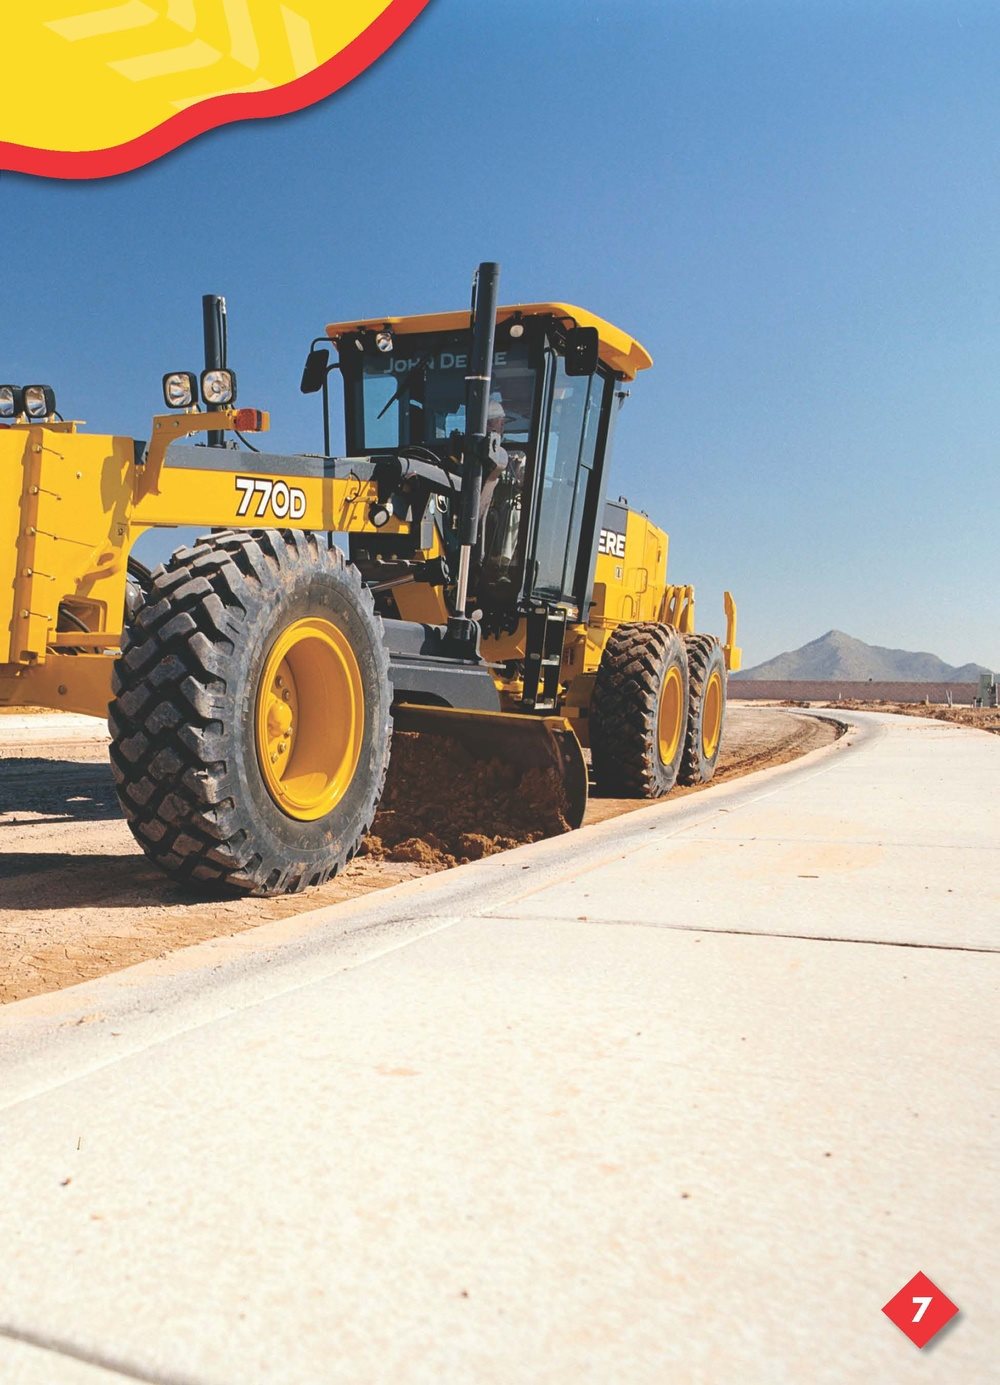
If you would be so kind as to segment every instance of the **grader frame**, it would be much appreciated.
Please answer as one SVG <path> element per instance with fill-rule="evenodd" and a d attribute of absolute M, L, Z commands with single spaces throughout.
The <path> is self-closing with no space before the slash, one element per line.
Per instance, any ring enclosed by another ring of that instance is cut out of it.
<path fill-rule="evenodd" d="M 581 824 L 587 796 L 586 745 L 598 785 L 606 792 L 651 797 L 712 776 L 722 740 L 726 670 L 739 668 L 735 602 L 725 593 L 726 639 L 695 634 L 693 589 L 667 582 L 668 535 L 642 514 L 603 500 L 611 419 L 624 395 L 616 386 L 652 363 L 635 339 L 581 309 L 557 302 L 498 307 L 496 265 L 480 265 L 471 313 L 330 324 L 326 336 L 341 353 L 348 437 L 366 443 L 358 424 L 359 370 L 375 340 L 391 366 L 397 343 L 468 343 L 463 430 L 425 440 L 356 447 L 352 456 L 280 455 L 225 445 L 226 434 L 266 433 L 270 418 L 256 409 L 193 406 L 154 418 L 149 441 L 86 433 L 53 415 L 0 422 L 0 702 L 110 716 L 116 783 L 129 825 L 148 854 L 179 878 L 261 893 L 300 889 L 323 880 L 350 859 L 371 822 L 385 776 L 392 727 L 451 735 L 473 753 L 552 772 L 563 781 L 566 824 Z M 601 408 L 588 459 L 570 478 L 575 521 L 563 514 L 561 576 L 539 586 L 538 544 L 546 542 L 546 498 L 557 480 L 548 469 L 557 405 L 580 376 Z M 527 333 L 534 355 L 530 417 L 515 448 L 491 419 L 495 332 L 514 340 Z M 126 619 L 130 551 L 144 532 L 193 524 L 210 532 L 155 572 Z M 522 518 L 493 588 L 481 529 L 499 484 L 515 489 Z M 399 387 L 376 417 L 408 391 L 413 418 L 427 355 L 401 361 Z M 206 307 L 206 365 L 225 368 L 224 335 L 210 345 Z M 333 534 L 347 535 L 351 562 L 332 545 Z M 330 368 L 318 360 L 324 405 Z"/>

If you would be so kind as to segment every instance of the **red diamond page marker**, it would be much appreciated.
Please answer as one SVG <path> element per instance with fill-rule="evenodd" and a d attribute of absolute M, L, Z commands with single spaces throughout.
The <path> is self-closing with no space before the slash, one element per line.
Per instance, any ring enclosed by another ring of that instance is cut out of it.
<path fill-rule="evenodd" d="M 959 1312 L 958 1308 L 923 1272 L 919 1272 L 881 1309 L 889 1318 L 917 1347 L 922 1348 Z"/>

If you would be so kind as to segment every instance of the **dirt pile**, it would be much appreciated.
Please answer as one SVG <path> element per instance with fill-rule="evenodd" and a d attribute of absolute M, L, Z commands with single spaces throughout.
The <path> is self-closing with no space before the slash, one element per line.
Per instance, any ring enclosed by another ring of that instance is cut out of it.
<path fill-rule="evenodd" d="M 393 736 L 391 760 L 385 790 L 372 829 L 361 850 L 373 860 L 419 863 L 424 866 L 447 867 L 486 857 L 512 847 L 569 831 L 565 794 L 560 777 L 554 770 L 533 768 L 522 770 L 496 758 L 479 759 L 453 742 L 438 736 L 401 732 Z"/>

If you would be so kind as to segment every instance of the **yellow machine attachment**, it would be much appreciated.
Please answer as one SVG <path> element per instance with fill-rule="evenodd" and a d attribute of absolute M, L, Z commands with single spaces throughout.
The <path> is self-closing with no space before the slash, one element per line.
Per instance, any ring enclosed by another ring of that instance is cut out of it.
<path fill-rule="evenodd" d="M 588 631 L 591 644 L 599 651 L 596 661 L 592 650 L 588 661 L 595 670 L 608 633 L 624 622 L 655 621 L 669 625 L 684 636 L 696 634 L 694 588 L 689 585 L 677 585 L 667 582 L 669 535 L 642 514 L 629 509 L 624 501 L 605 503 L 603 525 L 601 529 Z M 721 643 L 727 671 L 739 671 L 742 652 L 736 644 L 736 604 L 731 592 L 724 592 L 726 631 Z"/>

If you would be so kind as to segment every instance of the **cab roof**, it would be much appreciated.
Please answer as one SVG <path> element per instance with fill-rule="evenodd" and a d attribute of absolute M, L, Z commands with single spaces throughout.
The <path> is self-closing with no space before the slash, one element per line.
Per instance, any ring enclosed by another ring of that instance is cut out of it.
<path fill-rule="evenodd" d="M 652 358 L 642 345 L 625 332 L 587 310 L 566 303 L 531 303 L 502 306 L 497 311 L 497 323 L 505 322 L 518 313 L 525 317 L 551 316 L 570 319 L 578 326 L 596 328 L 599 336 L 601 361 L 631 381 L 638 372 L 652 365 Z M 469 326 L 470 314 L 467 310 L 402 317 L 384 317 L 333 323 L 326 326 L 326 333 L 332 340 L 347 332 L 363 329 L 377 330 L 387 326 L 398 335 L 430 332 L 463 330 Z"/>

